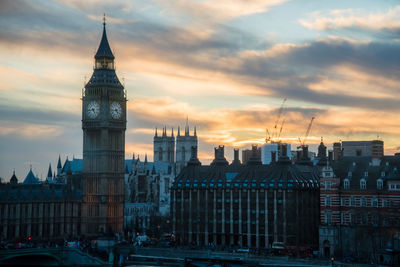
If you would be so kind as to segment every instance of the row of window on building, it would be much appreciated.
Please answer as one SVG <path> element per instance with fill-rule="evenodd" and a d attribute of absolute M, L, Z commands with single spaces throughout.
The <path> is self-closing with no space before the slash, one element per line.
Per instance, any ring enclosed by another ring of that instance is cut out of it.
<path fill-rule="evenodd" d="M 344 197 L 340 198 L 340 206 L 349 206 L 358 207 L 356 206 L 365 207 L 393 207 L 394 205 L 393 201 L 390 201 L 386 199 L 380 199 L 380 200 L 376 197 L 369 198 L 367 197 L 360 197 L 358 202 L 355 196 L 351 196 L 349 197 Z M 331 196 L 327 195 L 326 197 L 325 195 L 325 206 L 328 207 L 332 206 L 332 200 Z"/>
<path fill-rule="evenodd" d="M 350 211 L 348 212 L 340 212 L 340 224 L 345 225 L 347 224 L 352 225 L 358 224 L 363 225 L 374 225 L 376 226 L 380 224 L 379 222 L 380 218 L 382 220 L 381 224 L 384 226 L 397 225 L 399 224 L 399 218 L 395 217 L 385 216 L 379 216 L 379 214 L 363 213 L 358 213 Z M 324 223 L 330 225 L 333 223 L 339 223 L 333 220 L 333 215 L 332 211 L 325 211 L 324 218 Z"/>

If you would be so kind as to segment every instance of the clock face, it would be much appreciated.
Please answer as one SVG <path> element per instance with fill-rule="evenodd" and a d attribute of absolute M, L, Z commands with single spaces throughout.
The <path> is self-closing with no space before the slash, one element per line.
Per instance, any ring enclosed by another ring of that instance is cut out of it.
<path fill-rule="evenodd" d="M 98 116 L 100 111 L 100 107 L 98 103 L 95 101 L 91 101 L 87 106 L 87 114 L 89 118 L 94 119 Z"/>
<path fill-rule="evenodd" d="M 110 113 L 113 119 L 117 119 L 121 118 L 122 113 L 122 109 L 120 103 L 116 102 L 113 102 L 110 107 Z"/>

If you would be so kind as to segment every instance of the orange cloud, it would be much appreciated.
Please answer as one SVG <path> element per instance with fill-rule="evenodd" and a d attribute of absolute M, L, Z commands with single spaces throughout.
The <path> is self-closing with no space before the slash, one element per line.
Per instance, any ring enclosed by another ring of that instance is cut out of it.
<path fill-rule="evenodd" d="M 14 122 L 10 122 L 2 121 L 0 128 L 0 136 L 15 135 L 20 136 L 24 138 L 39 139 L 45 139 L 49 137 L 55 137 L 63 134 L 62 127 L 58 126 L 54 126 L 34 124 Z"/>
<path fill-rule="evenodd" d="M 389 29 L 395 29 L 400 27 L 400 5 L 390 9 L 386 12 L 373 13 L 365 14 L 360 14 L 359 10 L 350 9 L 338 10 L 333 10 L 326 14 L 322 14 L 319 12 L 315 12 L 311 14 L 311 18 L 308 20 L 303 19 L 298 22 L 305 27 L 310 29 L 323 30 L 331 30 L 341 28 L 359 27 L 361 28 L 374 30 Z"/>
<path fill-rule="evenodd" d="M 204 22 L 221 23 L 221 22 L 239 17 L 246 16 L 253 14 L 267 12 L 271 7 L 282 4 L 288 0 L 255 0 L 247 1 L 249 0 L 230 1 L 226 0 L 214 1 L 210 0 L 202 1 L 192 1 L 190 2 L 182 0 L 175 1 L 163 0 L 159 0 L 158 3 L 165 8 L 174 12 L 199 19 Z"/>

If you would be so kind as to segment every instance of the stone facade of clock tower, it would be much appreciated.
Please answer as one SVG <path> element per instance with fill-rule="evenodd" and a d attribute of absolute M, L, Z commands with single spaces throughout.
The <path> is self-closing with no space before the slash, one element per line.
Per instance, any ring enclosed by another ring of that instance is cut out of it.
<path fill-rule="evenodd" d="M 126 115 L 126 93 L 115 72 L 114 57 L 107 40 L 106 29 L 104 21 L 102 38 L 96 54 L 94 70 L 91 78 L 85 86 L 82 97 L 83 167 L 82 188 L 83 192 L 82 215 L 82 234 L 89 236 L 96 236 L 104 233 L 123 232 L 124 212 L 124 167 L 125 145 Z"/>

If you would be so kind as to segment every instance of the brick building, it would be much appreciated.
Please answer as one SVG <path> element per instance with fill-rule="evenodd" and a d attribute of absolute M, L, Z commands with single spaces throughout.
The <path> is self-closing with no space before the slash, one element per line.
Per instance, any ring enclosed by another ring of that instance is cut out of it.
<path fill-rule="evenodd" d="M 326 166 L 321 169 L 320 190 L 321 216 L 319 235 L 320 239 L 320 254 L 327 257 L 340 257 L 351 256 L 355 258 L 377 263 L 385 263 L 385 258 L 381 256 L 383 252 L 388 250 L 395 251 L 399 249 L 400 219 L 400 174 L 398 170 L 400 166 L 400 156 L 385 156 L 380 158 L 370 157 L 343 157 L 339 160 L 333 162 L 332 166 Z M 390 261 L 398 261 L 394 254 Z"/>

